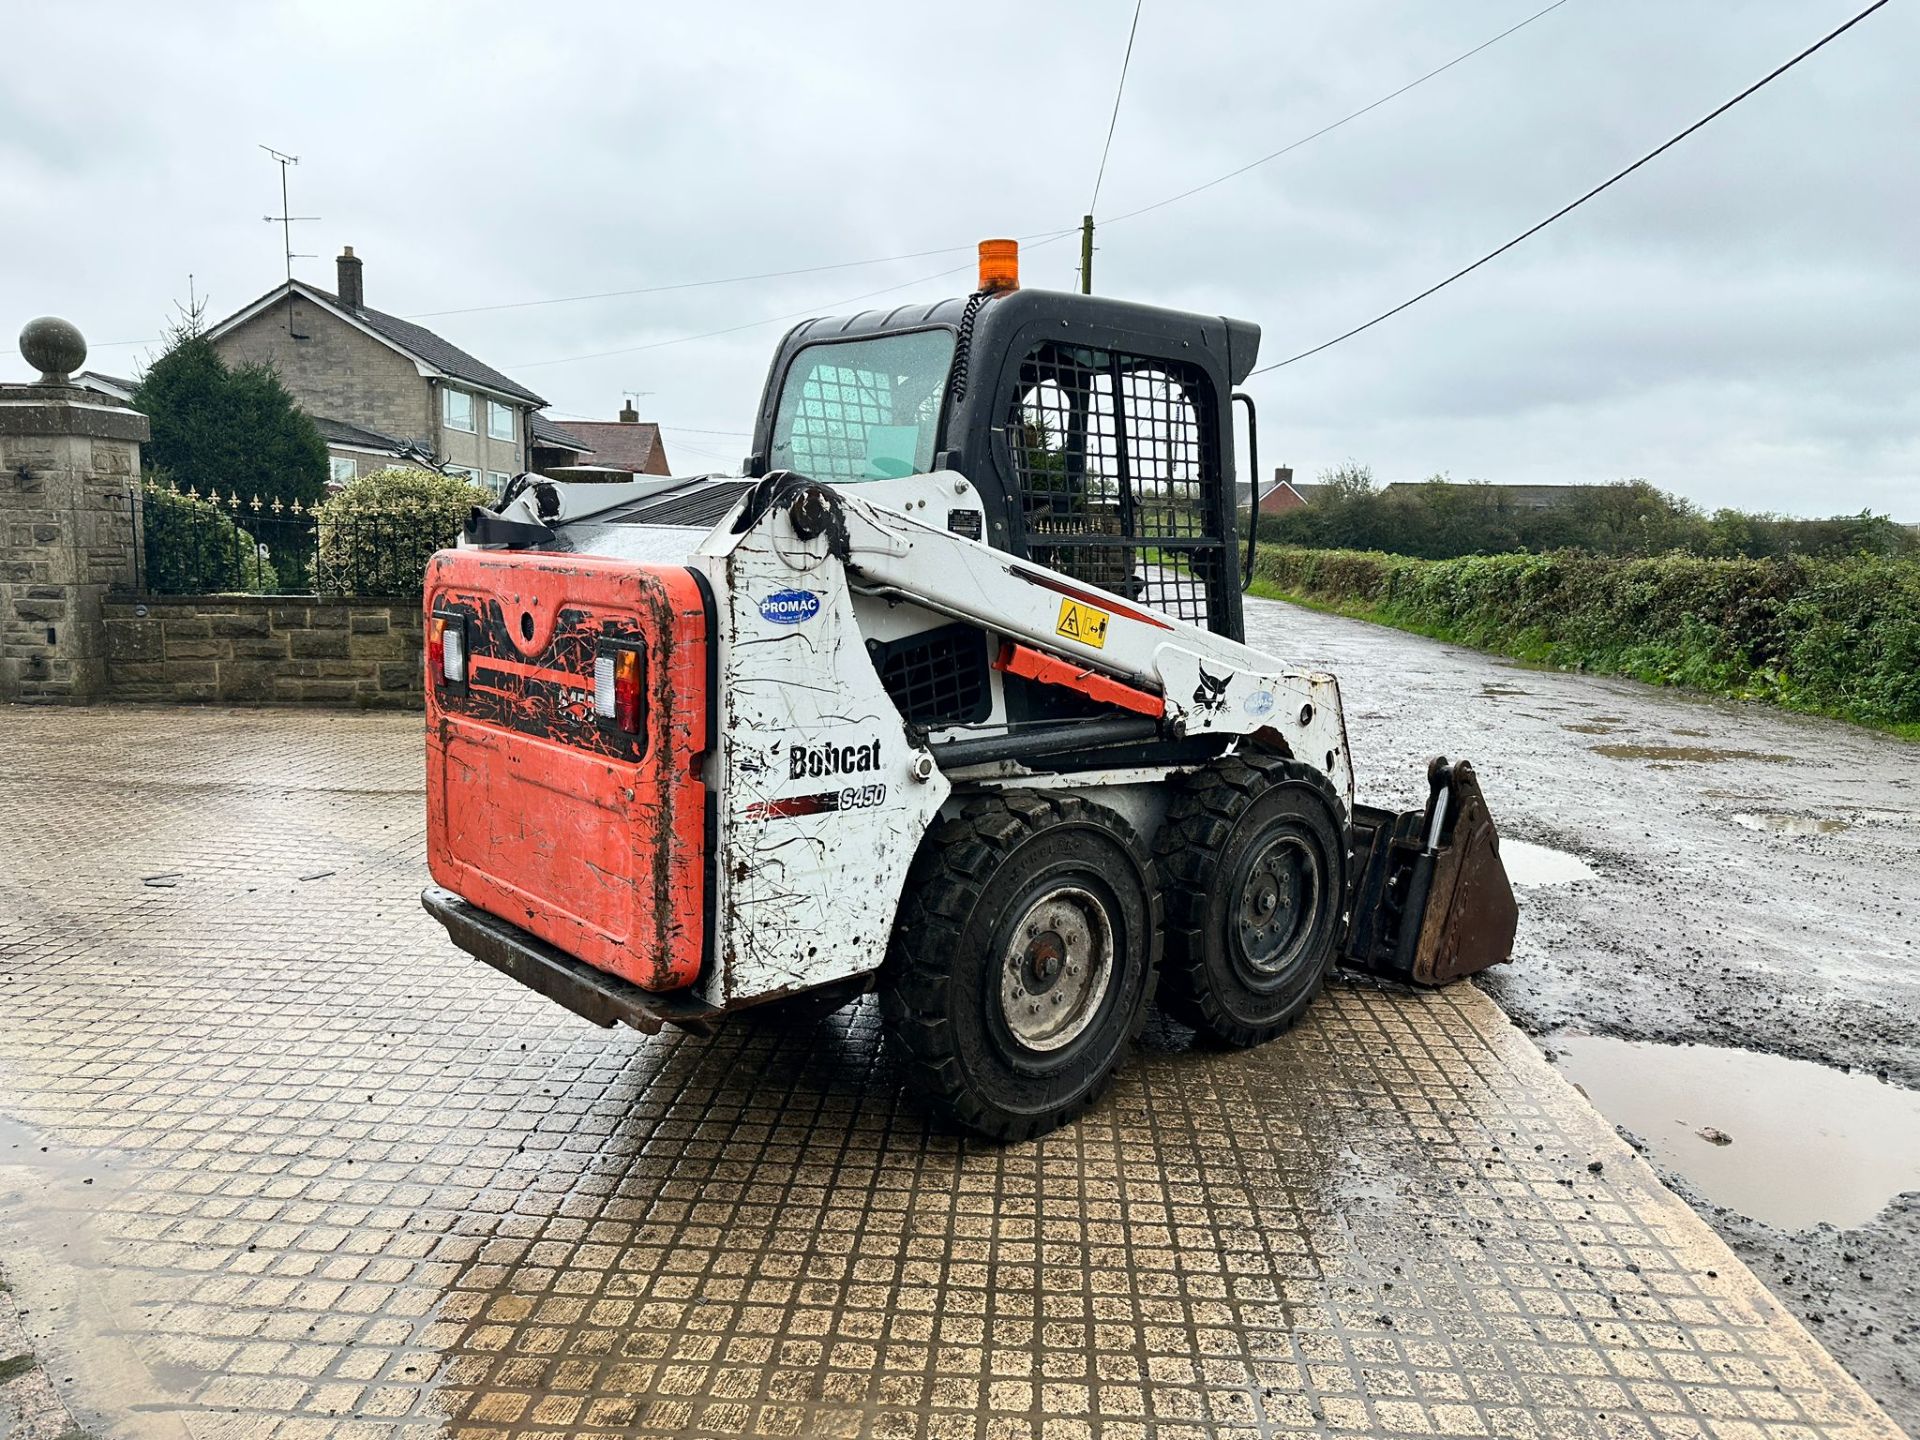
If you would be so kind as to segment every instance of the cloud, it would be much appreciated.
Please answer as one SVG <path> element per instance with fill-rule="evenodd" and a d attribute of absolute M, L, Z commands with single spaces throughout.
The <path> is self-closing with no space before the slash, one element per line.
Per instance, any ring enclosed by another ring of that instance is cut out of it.
<path fill-rule="evenodd" d="M 300 154 L 292 185 L 301 273 L 327 286 L 340 244 L 365 256 L 369 303 L 403 314 L 833 263 L 1073 227 L 1086 206 L 1132 7 L 1119 3 L 929 7 L 391 5 L 338 0 L 187 12 L 129 4 L 24 7 L 8 18 L 10 65 L 0 95 L 0 331 L 42 312 L 69 315 L 96 341 L 95 368 L 130 370 L 144 351 L 103 343 L 156 335 L 189 283 L 226 313 L 279 280 L 278 176 L 258 142 Z M 1910 238 L 1920 229 L 1920 104 L 1902 63 L 1920 37 L 1911 7 L 1893 7 L 1552 230 L 1423 305 L 1338 348 L 1258 380 L 1264 454 L 1310 472 L 1355 455 L 1392 478 L 1443 472 L 1512 481 L 1644 477 L 1700 501 L 1815 513 L 1871 507 L 1920 521 L 1915 485 L 1920 355 Z M 1503 42 L 1323 139 L 1189 200 L 1101 228 L 1095 273 L 1101 291 L 1259 320 L 1269 361 L 1318 342 L 1410 295 L 1541 217 L 1709 109 L 1853 12 L 1831 0 L 1751 0 L 1715 7 L 1573 0 Z M 1442 63 L 1538 8 L 1535 3 L 1182 6 L 1147 0 L 1099 211 L 1114 217 L 1269 152 Z M 966 250 L 948 257 L 619 299 L 442 317 L 429 323 L 578 415 L 610 415 L 630 389 L 701 464 L 737 457 L 741 443 L 690 430 L 747 430 L 782 315 L 963 291 Z M 1069 287 L 1077 249 L 1071 239 L 1027 249 L 1027 283 Z M 536 364 L 739 326 L 737 333 L 591 360 Z"/>

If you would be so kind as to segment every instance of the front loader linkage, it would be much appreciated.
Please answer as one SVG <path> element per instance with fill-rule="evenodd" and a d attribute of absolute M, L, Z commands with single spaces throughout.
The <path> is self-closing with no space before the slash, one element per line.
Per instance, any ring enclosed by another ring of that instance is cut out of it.
<path fill-rule="evenodd" d="M 1471 765 L 1438 757 L 1429 764 L 1430 797 L 1425 808 L 1400 814 L 1356 805 L 1353 816 L 1353 865 L 1349 923 L 1340 958 L 1346 966 L 1391 979 L 1435 986 L 1510 960 L 1517 922 L 1517 905 L 1499 853 L 1498 836 Z"/>

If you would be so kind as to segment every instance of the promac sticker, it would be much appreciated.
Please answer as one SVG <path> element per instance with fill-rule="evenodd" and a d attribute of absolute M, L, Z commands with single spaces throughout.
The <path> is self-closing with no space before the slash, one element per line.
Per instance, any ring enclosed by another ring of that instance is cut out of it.
<path fill-rule="evenodd" d="M 1110 614 L 1094 607 L 1072 599 L 1062 601 L 1056 626 L 1056 634 L 1095 648 L 1104 648 Z"/>
<path fill-rule="evenodd" d="M 762 618 L 776 625 L 792 626 L 802 624 L 817 616 L 821 608 L 821 599 L 817 593 L 801 590 L 785 590 L 770 595 L 760 601 L 759 607 Z"/>

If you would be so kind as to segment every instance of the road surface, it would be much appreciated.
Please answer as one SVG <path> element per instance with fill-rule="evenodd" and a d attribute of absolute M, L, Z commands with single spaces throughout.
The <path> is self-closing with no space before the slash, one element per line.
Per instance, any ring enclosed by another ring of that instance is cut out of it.
<path fill-rule="evenodd" d="M 1424 801 L 1424 761 L 1435 752 L 1473 760 L 1501 834 L 1579 856 L 1593 874 L 1574 883 L 1523 888 L 1516 961 L 1481 982 L 1522 1027 L 1540 1037 L 1565 1029 L 1640 1040 L 1740 1047 L 1854 1070 L 1913 1089 L 1920 1080 L 1920 745 L 1827 720 L 1611 678 L 1544 671 L 1423 638 L 1269 601 L 1248 601 L 1249 642 L 1300 663 L 1340 674 L 1361 799 L 1400 807 Z M 1760 1273 L 1915 1432 L 1920 1433 L 1920 1198 L 1910 1193 L 1868 1226 L 1783 1233 L 1692 1196 Z M 1890 1134 L 1879 1144 L 1915 1144 Z"/>

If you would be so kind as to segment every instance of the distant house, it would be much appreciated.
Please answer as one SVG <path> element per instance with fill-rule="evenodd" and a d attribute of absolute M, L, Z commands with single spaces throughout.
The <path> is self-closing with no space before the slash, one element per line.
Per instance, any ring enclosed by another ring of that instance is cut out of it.
<path fill-rule="evenodd" d="M 1593 487 L 1579 484 L 1548 485 L 1496 485 L 1484 487 L 1495 499 L 1496 503 L 1524 510 L 1548 510 L 1562 507 Z M 1263 490 L 1260 504 L 1261 514 L 1278 514 L 1321 502 L 1330 488 L 1327 484 L 1293 481 L 1290 468 L 1276 469 L 1274 482 Z M 1388 483 L 1380 492 L 1386 496 L 1411 496 L 1433 483 L 1453 483 L 1442 481 L 1402 481 Z M 1239 487 L 1239 505 L 1246 508 L 1248 487 L 1244 484 Z"/>
<path fill-rule="evenodd" d="M 672 474 L 657 423 L 641 421 L 631 403 L 623 405 L 616 421 L 566 421 L 565 431 L 589 446 L 590 465 L 639 475 L 665 476 Z"/>
<path fill-rule="evenodd" d="M 109 397 L 123 403 L 130 402 L 137 385 L 136 381 L 86 370 L 72 376 L 71 383 L 76 387 Z"/>
<path fill-rule="evenodd" d="M 1537 511 L 1560 508 L 1593 489 L 1592 485 L 1574 484 L 1542 484 L 1538 485 L 1494 485 L 1489 487 L 1497 497 L 1497 502 L 1517 509 Z M 1385 494 L 1406 493 L 1420 490 L 1433 481 L 1393 482 L 1385 487 Z"/>
<path fill-rule="evenodd" d="M 396 462 L 422 465 L 473 478 L 498 492 L 514 474 L 532 467 L 533 415 L 547 403 L 540 396 L 422 326 L 365 305 L 362 260 L 347 246 L 336 261 L 338 291 L 330 293 L 297 279 L 274 288 L 206 332 L 218 352 L 229 365 L 270 364 L 297 404 L 313 418 L 327 443 L 332 477 L 337 483 Z"/>
<path fill-rule="evenodd" d="M 591 463 L 592 448 L 569 428 L 536 411 L 530 418 L 531 471 L 545 474 L 557 469 L 569 468 Z"/>
<path fill-rule="evenodd" d="M 1317 485 L 1298 485 L 1293 480 L 1291 467 L 1276 467 L 1273 481 L 1262 488 L 1258 503 L 1258 512 L 1263 515 L 1278 515 L 1299 509 L 1311 501 L 1302 491 L 1319 491 L 1326 487 Z M 1252 502 L 1251 484 L 1243 482 L 1236 485 L 1238 509 L 1247 509 Z"/>
<path fill-rule="evenodd" d="M 340 483 L 357 475 L 396 465 L 437 468 L 432 454 L 412 442 L 327 417 L 314 416 L 314 423 L 328 447 L 332 480 Z"/>

